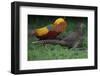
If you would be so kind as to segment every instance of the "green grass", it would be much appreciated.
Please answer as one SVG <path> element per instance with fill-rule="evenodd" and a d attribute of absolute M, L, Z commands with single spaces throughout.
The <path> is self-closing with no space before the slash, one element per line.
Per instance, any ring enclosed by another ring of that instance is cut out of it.
<path fill-rule="evenodd" d="M 47 45 L 39 44 L 32 44 L 33 39 L 30 38 L 29 40 L 28 49 L 28 60 L 44 60 L 59 59 L 74 59 L 87 58 L 87 50 L 81 50 L 77 48 L 75 49 L 71 49 L 73 48 L 69 49 L 67 47 L 59 45 L 45 44 Z"/>

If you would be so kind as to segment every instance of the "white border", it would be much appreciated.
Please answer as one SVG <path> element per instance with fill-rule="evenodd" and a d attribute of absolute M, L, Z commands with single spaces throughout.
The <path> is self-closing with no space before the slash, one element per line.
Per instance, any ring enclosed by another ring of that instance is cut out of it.
<path fill-rule="evenodd" d="M 20 70 L 38 69 L 51 68 L 55 68 L 68 67 L 72 67 L 87 66 L 93 66 L 94 64 L 94 11 L 90 10 L 83 10 L 79 9 L 81 10 L 71 9 L 63 9 L 51 8 L 35 7 L 26 7 L 21 6 L 20 9 Z M 27 54 L 28 56 L 27 51 L 27 23 L 28 25 L 27 20 L 28 22 L 27 18 L 28 20 L 27 16 L 28 14 L 39 15 L 49 15 L 64 16 L 75 16 L 84 17 L 88 17 L 88 58 L 86 59 L 72 59 L 56 60 L 51 60 L 35 61 L 27 61 Z"/>

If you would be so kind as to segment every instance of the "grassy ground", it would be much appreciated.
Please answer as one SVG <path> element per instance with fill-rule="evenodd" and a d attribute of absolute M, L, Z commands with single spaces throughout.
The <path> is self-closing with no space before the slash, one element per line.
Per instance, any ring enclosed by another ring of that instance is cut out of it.
<path fill-rule="evenodd" d="M 29 40 L 28 55 L 28 60 L 42 60 L 57 59 L 74 59 L 83 58 L 87 58 L 87 51 L 85 50 L 81 50 L 77 48 L 75 49 L 69 49 L 66 47 L 59 45 L 54 45 L 48 44 L 44 45 L 40 44 L 34 44 L 30 43 L 34 40 L 30 39 Z"/>
<path fill-rule="evenodd" d="M 68 47 L 63 46 L 59 45 L 45 44 L 47 45 L 39 44 L 32 44 L 32 42 L 37 40 L 37 38 L 35 37 L 28 37 L 28 60 L 31 60 L 29 61 L 34 60 L 44 60 L 59 59 L 74 59 L 87 58 L 88 57 L 88 53 L 87 50 L 82 50 L 83 49 L 80 50 L 79 48 L 73 49 L 74 48 L 68 49 Z M 72 31 L 73 31 L 74 28 L 76 23 L 73 18 L 67 18 L 67 19 L 69 23 L 68 25 L 69 25 L 66 31 L 61 34 L 60 37 L 63 37 Z M 86 19 L 84 19 L 84 23 L 86 26 L 85 25 L 83 32 L 84 30 L 84 38 L 81 45 L 81 48 L 86 48 L 87 49 L 87 23 Z M 36 27 L 35 25 L 37 24 L 35 22 L 33 25 Z M 38 23 L 38 20 L 37 21 Z"/>

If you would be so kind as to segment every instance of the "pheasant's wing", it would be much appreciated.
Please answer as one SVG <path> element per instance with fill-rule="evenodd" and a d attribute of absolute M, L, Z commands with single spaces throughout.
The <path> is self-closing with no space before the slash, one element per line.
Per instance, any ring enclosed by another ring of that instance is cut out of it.
<path fill-rule="evenodd" d="M 69 40 L 76 40 L 78 38 L 78 34 L 75 32 L 73 32 L 71 33 L 64 38 L 63 40 L 66 40 L 64 41 Z"/>
<path fill-rule="evenodd" d="M 73 47 L 76 42 L 77 40 L 78 42 L 79 37 L 77 33 L 78 32 L 73 32 L 68 35 L 68 36 L 63 39 L 66 43 L 67 46 L 72 47 Z"/>

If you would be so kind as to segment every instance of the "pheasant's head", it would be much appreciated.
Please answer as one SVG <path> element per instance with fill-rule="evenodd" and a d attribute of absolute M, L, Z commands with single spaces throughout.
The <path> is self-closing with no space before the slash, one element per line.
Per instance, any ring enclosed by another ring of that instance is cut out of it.
<path fill-rule="evenodd" d="M 67 23 L 63 18 L 59 18 L 57 19 L 56 19 L 53 25 L 54 30 L 53 28 L 53 30 L 60 33 L 60 32 L 64 32 L 66 28 L 67 24 Z"/>

